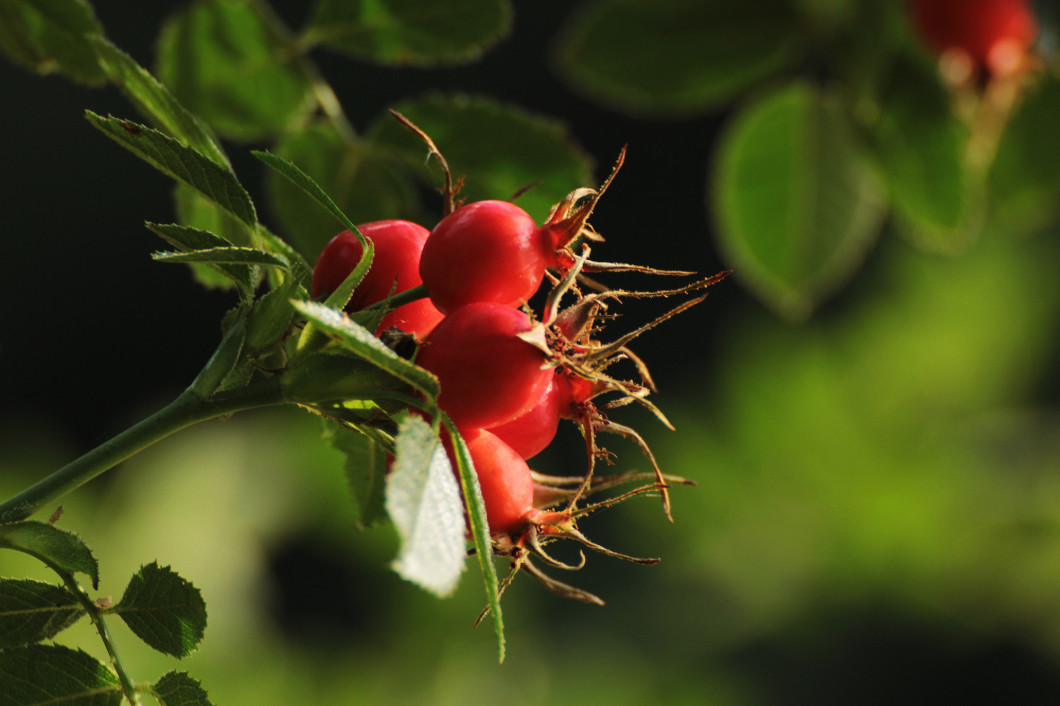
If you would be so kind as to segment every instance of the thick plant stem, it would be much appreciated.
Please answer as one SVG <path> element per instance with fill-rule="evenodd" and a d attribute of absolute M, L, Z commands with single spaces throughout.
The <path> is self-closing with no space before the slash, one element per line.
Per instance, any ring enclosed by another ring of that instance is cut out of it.
<path fill-rule="evenodd" d="M 0 523 L 20 521 L 26 518 L 135 454 L 175 432 L 200 422 L 228 415 L 238 411 L 284 403 L 278 378 L 271 378 L 244 388 L 217 394 L 205 399 L 198 396 L 189 389 L 165 407 L 70 463 L 46 478 L 0 505 Z"/>

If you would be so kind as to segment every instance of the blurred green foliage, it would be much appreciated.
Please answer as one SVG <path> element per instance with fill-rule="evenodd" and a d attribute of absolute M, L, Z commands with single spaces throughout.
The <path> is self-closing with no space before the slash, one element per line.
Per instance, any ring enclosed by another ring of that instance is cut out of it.
<path fill-rule="evenodd" d="M 968 157 L 982 125 L 967 118 L 968 92 L 952 93 L 907 29 L 898 3 L 806 0 L 752 6 L 730 0 L 711 3 L 583 2 L 554 41 L 554 66 L 576 90 L 614 110 L 670 119 L 727 110 L 705 191 L 720 250 L 766 307 L 729 297 L 703 305 L 730 307 L 711 339 L 672 327 L 675 344 L 701 346 L 714 367 L 683 370 L 683 389 L 663 389 L 658 400 L 678 430 L 642 427 L 666 471 L 697 480 L 699 488 L 674 490 L 675 526 L 664 525 L 653 502 L 632 503 L 583 523 L 587 535 L 625 552 L 660 554 L 664 563 L 646 570 L 595 557 L 575 579 L 610 602 L 603 610 L 563 603 L 528 581 L 517 581 L 505 598 L 510 654 L 497 667 L 490 638 L 470 625 L 482 607 L 481 587 L 465 578 L 453 599 L 436 601 L 388 571 L 398 543 L 391 526 L 355 533 L 340 453 L 322 442 L 319 422 L 300 412 L 255 413 L 190 430 L 127 462 L 110 483 L 81 490 L 61 521 L 95 547 L 103 572 L 101 592 L 120 592 L 123 578 L 155 558 L 180 569 L 206 596 L 211 618 L 202 648 L 183 665 L 207 685 L 216 704 L 465 703 L 500 697 L 513 705 L 563 699 L 588 704 L 920 703 L 941 692 L 1012 703 L 1053 703 L 1060 691 L 1060 426 L 1056 385 L 1060 347 L 1058 79 L 1054 55 L 1026 82 L 984 164 Z M 357 221 L 397 216 L 427 218 L 421 185 L 438 181 L 419 144 L 383 113 L 371 126 L 350 126 L 310 102 L 322 79 L 279 50 L 298 38 L 261 30 L 260 4 L 198 1 L 173 16 L 161 36 L 158 73 L 175 95 L 227 139 L 266 141 L 320 182 Z M 403 104 L 468 178 L 468 195 L 505 198 L 540 177 L 547 182 L 527 195 L 538 219 L 556 195 L 589 182 L 589 161 L 558 123 L 487 99 L 432 95 Z M 444 64 L 475 59 L 498 41 L 509 21 L 509 5 L 482 1 L 484 20 L 451 42 L 439 42 L 386 3 L 341 3 L 321 2 L 298 47 L 330 46 L 381 63 Z M 9 55 L 24 65 L 98 83 L 102 74 L 81 69 L 88 44 L 67 41 L 95 25 L 81 13 L 75 26 L 0 40 Z M 335 226 L 279 181 L 268 180 L 264 201 L 285 237 L 311 259 Z M 0 438 L 0 498 L 13 494 L 62 460 L 45 430 L 38 437 Z M 180 218 L 187 225 L 222 229 L 223 213 L 183 193 Z M 129 650 L 130 671 L 152 680 L 172 667 L 162 656 Z M 52 579 L 32 560 L 2 553 L 0 574 Z M 576 473 L 582 461 L 559 452 L 540 457 L 540 471 Z M 62 641 L 95 649 L 89 625 L 82 621 Z M 621 469 L 644 464 L 634 450 L 622 449 Z M 0 0 L 2 18 L 27 4 Z"/>

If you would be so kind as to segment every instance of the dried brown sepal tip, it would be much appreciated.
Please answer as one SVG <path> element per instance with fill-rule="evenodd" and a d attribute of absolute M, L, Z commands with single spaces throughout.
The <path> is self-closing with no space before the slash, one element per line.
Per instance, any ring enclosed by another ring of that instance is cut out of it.
<path fill-rule="evenodd" d="M 443 198 L 443 216 L 452 213 L 457 206 L 456 196 L 463 185 L 464 178 L 462 175 L 454 182 L 449 165 L 440 150 L 427 133 L 408 118 L 393 108 L 388 108 L 388 112 L 405 127 L 417 135 L 428 147 L 427 161 L 433 155 L 439 160 L 443 173 L 444 183 L 441 191 Z"/>

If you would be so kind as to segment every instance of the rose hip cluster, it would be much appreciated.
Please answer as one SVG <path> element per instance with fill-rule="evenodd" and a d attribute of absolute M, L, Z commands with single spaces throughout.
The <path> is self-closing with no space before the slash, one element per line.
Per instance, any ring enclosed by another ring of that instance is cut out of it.
<path fill-rule="evenodd" d="M 669 517 L 668 485 L 684 480 L 663 476 L 643 439 L 630 428 L 612 422 L 593 401 L 603 394 L 618 393 L 608 406 L 640 402 L 665 419 L 646 398 L 653 386 L 645 366 L 626 345 L 635 335 L 706 297 L 701 291 L 727 273 L 677 289 L 652 293 L 611 290 L 587 278 L 583 272 L 616 269 L 662 273 L 648 268 L 588 261 L 588 240 L 601 240 L 586 221 L 607 183 L 600 190 L 578 189 L 556 206 L 542 227 L 517 204 L 495 200 L 473 202 L 453 209 L 430 231 L 408 221 L 378 221 L 358 227 L 363 236 L 375 245 L 372 267 L 355 290 L 346 309 L 356 311 L 423 284 L 428 297 L 398 306 L 383 317 L 376 335 L 395 327 L 416 338 L 416 363 L 439 378 L 438 407 L 451 418 L 465 440 L 478 477 L 495 552 L 513 557 L 513 573 L 522 567 L 557 592 L 591 602 L 601 602 L 596 597 L 545 576 L 529 560 L 530 553 L 553 565 L 568 568 L 545 553 L 541 546 L 556 538 L 572 538 L 603 553 L 645 563 L 655 563 L 611 552 L 587 540 L 574 525 L 578 516 L 647 489 L 661 493 Z M 655 321 L 607 345 L 595 339 L 609 305 L 622 297 L 672 295 L 678 293 L 700 294 Z M 559 478 L 533 473 L 526 462 L 554 440 L 561 418 L 575 421 L 585 438 L 589 469 L 583 476 Z M 362 250 L 359 238 L 345 230 L 324 247 L 313 272 L 312 291 L 316 299 L 337 288 L 358 263 Z M 634 438 L 651 460 L 653 472 L 593 478 L 596 459 L 610 460 L 610 454 L 595 443 L 600 431 Z M 579 508 L 576 503 L 587 494 L 637 479 L 650 481 L 621 497 Z M 611 365 L 630 360 L 639 381 L 612 378 Z M 528 304 L 545 282 L 550 286 L 540 317 L 534 317 Z M 572 244 L 581 240 L 581 253 L 575 256 Z"/>

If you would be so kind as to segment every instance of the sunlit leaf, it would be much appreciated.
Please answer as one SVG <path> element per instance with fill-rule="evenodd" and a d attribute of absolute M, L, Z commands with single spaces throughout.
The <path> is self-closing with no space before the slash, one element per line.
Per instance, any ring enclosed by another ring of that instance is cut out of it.
<path fill-rule="evenodd" d="M 231 169 L 227 158 L 209 127 L 205 125 L 173 96 L 169 89 L 125 53 L 106 40 L 95 41 L 102 65 L 110 78 L 137 107 L 158 126 L 172 136 L 184 142 L 224 168 Z"/>
<path fill-rule="evenodd" d="M 192 251 L 232 247 L 231 243 L 221 236 L 208 231 L 175 224 L 162 224 L 148 223 L 147 227 L 172 245 L 186 252 Z M 217 278 L 221 277 L 225 283 L 234 283 L 240 286 L 244 293 L 250 293 L 253 289 L 253 268 L 246 264 L 213 261 L 196 270 L 204 284 L 220 284 Z M 201 273 L 208 268 L 215 275 L 207 276 Z"/>
<path fill-rule="evenodd" d="M 464 63 L 475 59 L 509 33 L 511 22 L 511 7 L 508 0 L 453 0 L 441 3 L 430 0 L 321 0 L 302 40 L 308 44 L 321 43 L 354 56 L 383 64 L 425 66 Z"/>
<path fill-rule="evenodd" d="M 186 6 L 168 19 L 160 35 L 158 46 L 158 75 L 177 98 L 226 136 L 246 140 L 259 139 L 277 134 L 312 108 L 313 100 L 309 77 L 298 66 L 289 43 L 263 15 L 268 9 L 256 2 L 199 0 Z"/>
<path fill-rule="evenodd" d="M 331 197 L 338 208 L 357 223 L 398 218 L 413 219 L 419 200 L 414 181 L 370 144 L 364 141 L 351 142 L 339 135 L 331 124 L 322 121 L 313 123 L 280 139 L 274 147 L 276 154 L 297 165 Z M 276 171 L 271 171 L 265 176 L 270 207 L 282 226 L 282 231 L 294 246 L 313 261 L 325 245 L 340 229 L 332 216 L 301 188 Z"/>
<path fill-rule="evenodd" d="M 24 647 L 0 651 L 0 706 L 34 706 L 44 704 L 75 704 L 79 706 L 119 706 L 123 697 L 118 677 L 111 669 L 83 651 L 60 646 L 31 645 Z"/>
<path fill-rule="evenodd" d="M 465 182 L 459 196 L 469 201 L 488 199 L 511 200 L 516 193 L 530 187 L 516 202 L 539 222 L 547 216 L 551 207 L 575 188 L 594 185 L 591 160 L 577 144 L 568 129 L 556 120 L 484 98 L 455 95 L 432 94 L 422 98 L 399 104 L 393 107 L 426 132 L 444 155 L 455 177 L 464 176 Z M 431 187 L 441 187 L 441 173 L 435 160 L 426 161 L 427 148 L 421 139 L 387 113 L 375 122 L 368 134 L 370 140 L 403 160 Z"/>
<path fill-rule="evenodd" d="M 610 105 L 633 112 L 659 114 L 685 114 L 717 106 L 785 66 L 793 56 L 798 27 L 788 2 L 769 0 L 750 3 L 739 0 L 606 0 L 586 4 L 563 31 L 557 54 L 562 76 L 584 92 Z"/>
<path fill-rule="evenodd" d="M 398 574 L 440 596 L 447 596 L 454 590 L 464 567 L 466 558 L 464 513 L 459 486 L 440 439 L 425 421 L 417 417 L 407 417 L 400 425 L 396 442 L 395 461 L 387 478 L 386 491 L 386 508 L 402 540 L 400 553 L 393 565 Z"/>
<path fill-rule="evenodd" d="M 438 381 L 431 373 L 418 367 L 398 355 L 371 332 L 349 319 L 344 313 L 315 302 L 301 301 L 293 303 L 298 312 L 336 340 L 346 349 L 396 378 L 433 397 L 438 394 Z"/>
<path fill-rule="evenodd" d="M 162 172 L 195 189 L 207 198 L 237 218 L 253 231 L 257 224 L 257 217 L 250 197 L 231 171 L 210 160 L 194 149 L 158 131 L 128 120 L 111 117 L 105 118 L 87 110 L 86 116 L 92 124 L 104 133 Z"/>
<path fill-rule="evenodd" d="M 76 622 L 85 613 L 77 598 L 64 587 L 27 579 L 1 579 L 0 584 L 0 650 L 38 642 L 51 638 Z"/>
<path fill-rule="evenodd" d="M 737 275 L 764 301 L 785 317 L 797 319 L 807 316 L 816 302 L 850 277 L 879 233 L 883 209 L 878 184 L 866 164 L 839 102 L 807 84 L 796 83 L 756 100 L 741 111 L 722 135 L 711 196 L 720 244 Z"/>
<path fill-rule="evenodd" d="M 205 690 L 198 681 L 183 672 L 168 672 L 151 687 L 153 692 L 163 706 L 213 706 Z"/>
<path fill-rule="evenodd" d="M 94 588 L 98 586 L 98 565 L 91 551 L 77 535 L 60 529 L 50 524 L 34 521 L 27 521 L 0 525 L 0 548 L 8 548 L 30 554 L 56 569 L 69 573 L 83 573 L 90 577 Z"/>
<path fill-rule="evenodd" d="M 118 614 L 135 634 L 156 650 L 178 657 L 185 657 L 195 650 L 202 639 L 206 624 L 206 607 L 198 589 L 167 567 L 159 567 L 155 562 L 141 568 L 129 583 L 121 600 L 112 610 Z"/>
<path fill-rule="evenodd" d="M 102 31 L 91 5 L 83 0 L 0 0 L 0 49 L 12 60 L 40 74 L 61 73 L 76 81 L 91 85 L 103 84 L 106 77 L 98 62 L 93 38 L 102 36 Z"/>
<path fill-rule="evenodd" d="M 290 269 L 288 263 L 280 257 L 256 248 L 229 246 L 222 246 L 203 250 L 198 250 L 186 252 L 159 252 L 152 255 L 153 259 L 159 261 L 188 263 L 192 262 L 218 264 L 255 265 L 265 265 L 286 270 Z"/>

